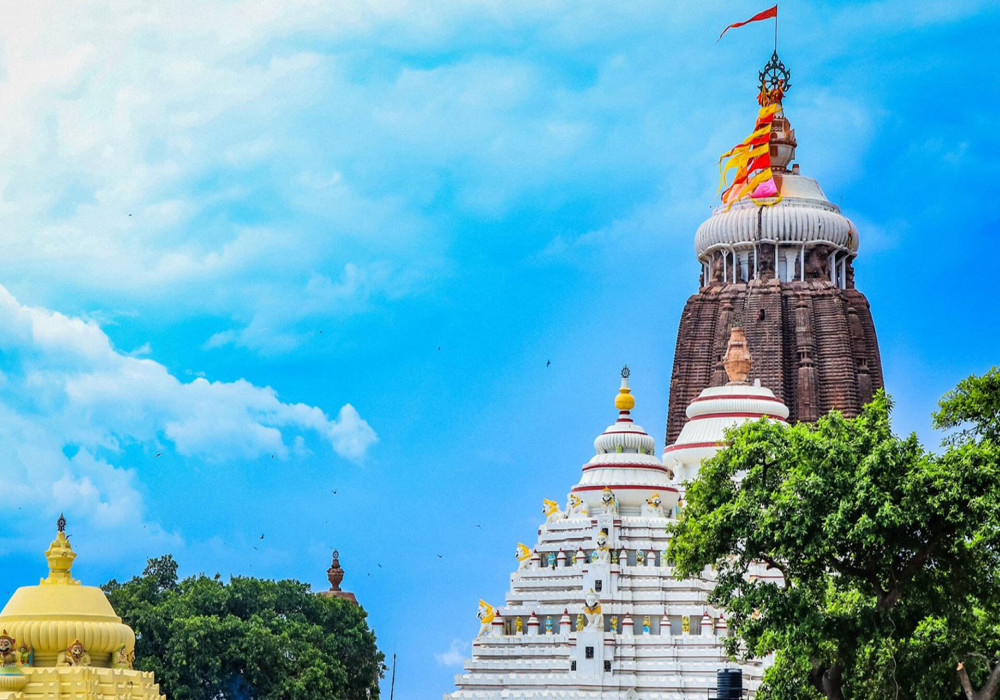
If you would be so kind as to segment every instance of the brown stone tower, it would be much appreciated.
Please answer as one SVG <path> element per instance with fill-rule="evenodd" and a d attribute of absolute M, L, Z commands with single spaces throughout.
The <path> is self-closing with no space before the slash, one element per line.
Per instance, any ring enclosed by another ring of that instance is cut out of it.
<path fill-rule="evenodd" d="M 761 76 L 763 97 L 768 69 L 782 77 L 779 90 L 770 93 L 779 106 L 770 128 L 770 164 L 781 199 L 766 206 L 747 197 L 734 202 L 730 208 L 719 207 L 695 234 L 695 249 L 702 266 L 699 292 L 689 299 L 681 316 L 670 388 L 666 443 L 673 443 L 686 420 L 686 407 L 707 387 L 725 384 L 726 376 L 722 361 L 733 326 L 742 326 L 755 361 L 749 376 L 772 390 L 790 409 L 789 421 L 813 421 L 833 408 L 853 417 L 884 382 L 874 323 L 866 297 L 854 287 L 853 261 L 859 248 L 857 228 L 826 197 L 815 180 L 799 174 L 799 166 L 793 163 L 797 142 L 780 106 L 789 75 L 775 54 Z"/>

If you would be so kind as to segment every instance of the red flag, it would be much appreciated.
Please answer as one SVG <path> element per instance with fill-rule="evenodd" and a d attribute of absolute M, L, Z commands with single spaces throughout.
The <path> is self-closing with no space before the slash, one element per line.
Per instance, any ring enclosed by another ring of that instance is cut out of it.
<path fill-rule="evenodd" d="M 755 15 L 749 19 L 745 21 L 732 24 L 726 27 L 719 38 L 720 41 L 722 37 L 728 30 L 728 29 L 740 27 L 749 23 L 771 18 L 777 18 L 777 5 L 772 7 Z"/>

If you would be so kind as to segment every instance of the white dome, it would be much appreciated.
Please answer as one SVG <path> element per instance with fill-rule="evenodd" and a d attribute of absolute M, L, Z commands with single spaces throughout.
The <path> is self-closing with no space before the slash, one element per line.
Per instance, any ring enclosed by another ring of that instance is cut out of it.
<path fill-rule="evenodd" d="M 621 391 L 616 404 L 620 409 L 618 419 L 596 438 L 594 444 L 596 454 L 582 469 L 582 477 L 572 491 L 593 510 L 600 503 L 603 490 L 606 486 L 616 495 L 621 511 L 635 515 L 649 497 L 655 493 L 659 494 L 665 508 L 671 508 L 677 501 L 677 490 L 671 484 L 671 473 L 655 455 L 656 442 L 644 429 L 633 422 L 630 410 L 635 402 L 629 394 L 627 378 L 623 378 Z"/>
<path fill-rule="evenodd" d="M 695 236 L 695 246 L 699 259 L 714 248 L 745 244 L 749 246 L 759 241 L 793 244 L 812 243 L 827 243 L 853 253 L 858 250 L 858 236 L 856 228 L 850 220 L 841 214 L 839 208 L 828 200 L 814 179 L 789 173 L 777 174 L 773 176 L 783 199 L 772 206 L 760 206 L 748 199 L 739 200 L 727 211 L 722 207 L 717 208 L 711 217 L 700 225 Z"/>
<path fill-rule="evenodd" d="M 787 406 L 768 389 L 756 384 L 731 383 L 724 386 L 706 388 L 688 407 L 686 413 L 689 419 L 682 429 L 676 441 L 664 450 L 663 463 L 676 472 L 677 480 L 682 482 L 694 478 L 702 461 L 715 454 L 724 443 L 726 430 L 742 423 L 764 417 L 784 423 L 790 414 Z"/>

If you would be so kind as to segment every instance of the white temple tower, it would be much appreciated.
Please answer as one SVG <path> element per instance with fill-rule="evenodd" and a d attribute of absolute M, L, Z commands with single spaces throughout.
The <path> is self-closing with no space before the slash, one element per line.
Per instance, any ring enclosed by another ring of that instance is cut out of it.
<path fill-rule="evenodd" d="M 783 421 L 789 410 L 768 390 L 748 385 L 734 363 L 731 384 L 709 389 L 691 405 L 689 431 L 664 453 L 667 465 L 655 456 L 655 441 L 631 419 L 634 404 L 625 367 L 617 400 L 618 419 L 595 439 L 595 456 L 583 466 L 581 480 L 571 489 L 565 512 L 552 501 L 546 501 L 546 517 L 533 548 L 518 545 L 519 568 L 513 573 L 505 601 L 495 609 L 482 600 L 479 611 L 483 624 L 463 673 L 456 676 L 457 691 L 445 696 L 446 700 L 557 698 L 620 700 L 704 700 L 716 686 L 716 670 L 734 666 L 726 657 L 719 635 L 728 634 L 724 618 L 706 602 L 713 583 L 709 574 L 703 579 L 676 580 L 665 556 L 668 522 L 676 515 L 684 480 L 691 477 L 702 459 L 718 450 L 726 427 L 762 415 Z M 761 664 L 743 665 L 744 685 L 752 693 L 760 683 Z"/>

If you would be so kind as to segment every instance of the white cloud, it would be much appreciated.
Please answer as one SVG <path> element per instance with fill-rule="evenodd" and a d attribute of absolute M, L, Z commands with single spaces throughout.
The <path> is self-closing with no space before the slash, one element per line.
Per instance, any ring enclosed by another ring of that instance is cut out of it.
<path fill-rule="evenodd" d="M 100 531 L 120 531 L 142 525 L 152 540 L 175 541 L 178 535 L 164 532 L 147 517 L 137 472 L 116 464 L 131 447 L 175 452 L 180 456 L 206 462 L 241 461 L 272 455 L 279 460 L 308 450 L 302 438 L 312 436 L 346 459 L 360 461 L 377 440 L 375 432 L 349 403 L 332 419 L 317 407 L 281 401 L 273 388 L 256 386 L 245 380 L 221 382 L 199 378 L 183 383 L 156 361 L 116 351 L 97 323 L 22 305 L 4 288 L 0 286 L 0 444 L 7 446 L 0 458 L 3 481 L 0 498 L 7 521 L 21 522 L 25 514 L 15 515 L 14 508 L 49 518 L 64 510 L 82 517 L 88 526 Z"/>
<path fill-rule="evenodd" d="M 440 653 L 435 653 L 434 656 L 438 664 L 447 667 L 461 666 L 466 657 L 466 650 L 465 652 L 466 643 L 458 639 L 453 639 L 448 650 Z"/>

